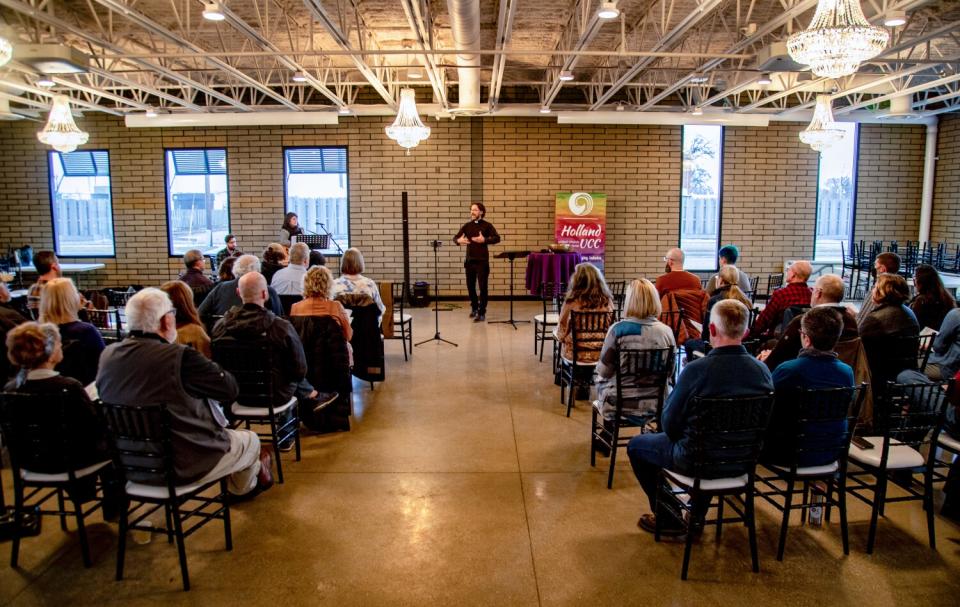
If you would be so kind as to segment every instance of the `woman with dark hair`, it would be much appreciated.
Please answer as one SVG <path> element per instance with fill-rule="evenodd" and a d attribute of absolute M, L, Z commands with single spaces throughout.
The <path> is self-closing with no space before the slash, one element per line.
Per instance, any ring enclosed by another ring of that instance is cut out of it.
<path fill-rule="evenodd" d="M 597 268 L 588 262 L 577 264 L 562 306 L 556 331 L 556 338 L 561 344 L 561 355 L 568 360 L 572 358 L 573 338 L 571 325 L 571 312 L 613 312 L 613 298 L 603 276 Z M 576 362 L 596 362 L 599 358 L 599 351 L 589 351 Z"/>
<path fill-rule="evenodd" d="M 208 358 L 212 359 L 211 341 L 200 320 L 193 299 L 193 292 L 184 282 L 177 280 L 165 282 L 160 288 L 169 296 L 175 310 L 177 333 L 176 343 L 191 347 Z"/>
<path fill-rule="evenodd" d="M 947 292 L 937 271 L 932 265 L 921 264 L 916 267 L 914 278 L 914 283 L 916 295 L 910 304 L 910 308 L 914 313 L 921 328 L 928 327 L 935 330 L 939 330 L 946 315 L 956 307 L 956 300 Z"/>
<path fill-rule="evenodd" d="M 915 338 L 919 335 L 920 327 L 914 314 L 905 304 L 909 298 L 909 288 L 904 278 L 895 274 L 884 273 L 879 275 L 875 286 L 871 293 L 871 300 L 874 306 L 859 323 L 860 335 L 870 368 L 874 391 L 879 394 L 886 382 L 895 380 L 898 374 L 906 368 L 915 368 L 917 351 L 916 340 L 911 347 L 909 339 L 905 345 L 903 338 Z"/>
<path fill-rule="evenodd" d="M 288 260 L 286 249 L 280 243 L 271 243 L 264 251 L 262 255 L 261 272 L 269 285 L 275 273 L 287 266 Z"/>
<path fill-rule="evenodd" d="M 295 236 L 299 236 L 304 234 L 303 229 L 299 226 L 297 213 L 292 212 L 286 213 L 284 221 L 280 231 L 279 241 L 283 246 L 288 247 L 291 245 L 291 238 Z"/>
<path fill-rule="evenodd" d="M 235 278 L 233 274 L 233 267 L 238 257 L 227 257 L 218 267 L 218 278 L 220 282 L 232 280 Z"/>

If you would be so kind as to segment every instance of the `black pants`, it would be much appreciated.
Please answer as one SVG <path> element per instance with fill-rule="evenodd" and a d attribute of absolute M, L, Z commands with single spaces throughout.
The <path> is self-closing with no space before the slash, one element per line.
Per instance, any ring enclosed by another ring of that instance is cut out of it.
<path fill-rule="evenodd" d="M 471 303 L 472 310 L 476 311 L 480 314 L 485 314 L 488 300 L 488 279 L 490 270 L 488 261 L 482 260 L 468 260 L 464 263 L 468 291 Z M 479 299 L 478 297 L 476 283 L 479 283 Z"/>

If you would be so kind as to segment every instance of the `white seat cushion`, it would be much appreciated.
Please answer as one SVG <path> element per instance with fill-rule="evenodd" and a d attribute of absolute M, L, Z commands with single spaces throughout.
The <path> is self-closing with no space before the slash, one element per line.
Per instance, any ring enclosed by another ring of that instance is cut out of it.
<path fill-rule="evenodd" d="M 533 317 L 536 322 L 540 324 L 549 325 L 555 325 L 559 323 L 559 314 L 555 313 L 547 313 L 545 317 L 543 314 L 538 314 Z"/>
<path fill-rule="evenodd" d="M 739 476 L 714 479 L 702 479 L 700 483 L 700 488 L 707 491 L 730 489 L 738 488 L 746 486 L 749 477 L 747 473 Z M 693 487 L 695 480 L 693 477 L 686 476 L 670 470 L 663 470 L 670 481 L 674 481 L 686 487 Z"/>
<path fill-rule="evenodd" d="M 134 497 L 157 499 L 165 499 L 169 497 L 169 493 L 167 487 L 163 486 L 149 485 L 128 481 L 125 487 L 125 491 L 129 496 Z M 183 495 L 195 491 L 206 483 L 195 483 L 192 484 L 175 487 L 175 492 L 177 496 Z"/>
<path fill-rule="evenodd" d="M 592 362 L 578 361 L 576 366 L 581 366 L 585 367 L 592 366 L 594 367 L 598 365 L 597 361 Z M 564 357 L 560 357 L 565 364 L 569 365 L 573 364 L 571 359 Z"/>
<path fill-rule="evenodd" d="M 924 463 L 923 456 L 916 450 L 895 440 L 891 440 L 887 463 L 887 469 L 899 469 L 921 467 Z M 880 466 L 880 462 L 882 455 L 883 437 L 861 437 L 874 446 L 872 449 L 862 449 L 851 443 L 849 451 L 849 458 L 857 463 L 876 468 Z"/>
<path fill-rule="evenodd" d="M 945 431 L 942 431 L 939 435 L 938 440 L 938 444 L 942 447 L 952 450 L 956 452 L 960 452 L 960 441 Z"/>
<path fill-rule="evenodd" d="M 839 463 L 836 461 L 826 465 L 803 467 L 797 467 L 797 476 L 821 476 L 830 474 L 836 472 L 839 468 Z M 771 466 L 766 467 L 782 472 L 789 472 L 789 468 L 781 466 Z"/>
<path fill-rule="evenodd" d="M 405 323 L 412 320 L 412 315 L 405 313 L 401 314 L 398 312 L 394 312 L 393 317 L 393 321 L 395 324 L 400 323 Z"/>
<path fill-rule="evenodd" d="M 265 417 L 269 416 L 269 408 L 265 407 L 249 407 L 241 405 L 237 403 L 232 403 L 231 410 L 234 415 L 242 417 Z M 297 399 L 294 395 L 290 400 L 283 405 L 274 409 L 275 414 L 279 414 L 289 409 L 297 403 Z"/>
<path fill-rule="evenodd" d="M 38 473 L 23 469 L 21 469 L 21 478 L 26 481 L 31 482 L 67 482 L 69 478 L 67 472 L 54 474 L 42 473 Z M 106 460 L 78 470 L 74 471 L 76 478 L 82 478 L 94 473 L 104 467 L 110 464 L 112 460 Z"/>

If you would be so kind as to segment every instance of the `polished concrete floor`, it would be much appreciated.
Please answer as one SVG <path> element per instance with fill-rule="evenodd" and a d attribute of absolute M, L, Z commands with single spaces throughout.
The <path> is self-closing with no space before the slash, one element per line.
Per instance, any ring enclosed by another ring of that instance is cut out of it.
<path fill-rule="evenodd" d="M 149 545 L 129 545 L 125 581 L 113 581 L 117 541 L 117 526 L 96 521 L 91 528 L 94 567 L 84 570 L 75 533 L 62 533 L 54 519 L 46 519 L 41 537 L 23 540 L 20 570 L 6 566 L 8 544 L 0 544 L 0 605 L 157 604 L 397 605 L 591 605 L 785 604 L 924 605 L 954 604 L 960 594 L 960 525 L 937 517 L 938 552 L 927 547 L 924 518 L 918 503 L 889 505 L 874 556 L 866 556 L 867 510 L 851 501 L 851 555 L 843 556 L 837 526 L 813 530 L 793 523 L 784 563 L 774 560 L 778 519 L 771 507 L 759 507 L 760 574 L 750 573 L 745 529 L 729 525 L 719 543 L 708 533 L 694 548 L 689 582 L 679 581 L 682 544 L 658 543 L 634 525 L 647 506 L 625 460 L 618 467 L 614 490 L 606 490 L 606 458 L 594 469 L 589 466 L 589 411 L 584 402 L 566 419 L 546 361 L 539 363 L 532 353 L 532 327 L 470 323 L 463 308 L 440 314 L 442 335 L 460 344 L 458 348 L 434 342 L 418 347 L 410 361 L 404 363 L 399 341 L 388 342 L 387 381 L 371 392 L 368 385 L 356 384 L 353 432 L 305 439 L 302 461 L 286 463 L 287 483 L 232 509 L 234 551 L 225 552 L 221 528 L 211 525 L 189 538 L 187 546 L 193 591 L 181 593 L 176 550 L 157 536 Z M 433 335 L 433 313 L 419 309 L 415 313 L 416 340 Z M 487 315 L 492 321 L 506 316 L 506 305 L 498 302 Z M 526 302 L 517 307 L 517 317 L 530 318 L 536 306 Z M 9 497 L 9 472 L 3 477 Z"/>

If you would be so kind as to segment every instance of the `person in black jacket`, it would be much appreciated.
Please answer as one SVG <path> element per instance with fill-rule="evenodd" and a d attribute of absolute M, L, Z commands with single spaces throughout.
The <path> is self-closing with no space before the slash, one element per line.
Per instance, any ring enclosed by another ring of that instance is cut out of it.
<path fill-rule="evenodd" d="M 198 313 L 205 326 L 212 327 L 213 316 L 222 316 L 233 307 L 242 305 L 242 300 L 238 293 L 239 279 L 245 274 L 251 272 L 260 273 L 261 266 L 260 261 L 256 256 L 247 254 L 237 258 L 233 265 L 234 280 L 221 281 L 207 294 L 198 308 Z M 265 305 L 268 310 L 279 315 L 283 313 L 283 308 L 278 295 L 272 287 L 267 287 L 268 297 Z"/>
<path fill-rule="evenodd" d="M 453 239 L 457 245 L 466 245 L 466 256 L 464 264 L 468 291 L 471 303 L 471 312 L 470 317 L 476 322 L 484 322 L 488 299 L 489 256 L 488 245 L 499 243 L 501 239 L 494 226 L 485 220 L 485 206 L 481 203 L 473 203 L 470 208 L 471 220 L 463 225 Z M 479 283 L 479 299 L 477 292 L 477 283 Z"/>

